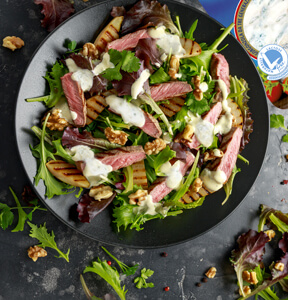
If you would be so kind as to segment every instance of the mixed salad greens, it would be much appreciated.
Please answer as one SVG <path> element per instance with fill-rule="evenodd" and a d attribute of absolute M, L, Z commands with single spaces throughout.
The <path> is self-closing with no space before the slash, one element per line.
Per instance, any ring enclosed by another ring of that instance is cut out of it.
<path fill-rule="evenodd" d="M 39 144 L 31 148 L 32 153 L 38 160 L 38 170 L 34 180 L 36 186 L 42 178 L 46 186 L 46 196 L 50 198 L 76 192 L 76 187 L 80 188 L 77 197 L 86 189 L 78 204 L 79 219 L 83 222 L 89 222 L 113 201 L 113 215 L 117 228 L 143 230 L 143 224 L 152 219 L 178 215 L 185 209 L 195 208 L 202 205 L 206 195 L 214 191 L 205 186 L 204 179 L 200 181 L 204 194 L 195 189 L 195 184 L 208 164 L 222 157 L 216 154 L 221 152 L 221 142 L 229 131 L 215 133 L 209 124 L 209 143 L 204 142 L 206 137 L 195 147 L 189 147 L 194 132 L 185 140 L 184 132 L 198 123 L 204 124 L 203 120 L 217 103 L 228 101 L 228 106 L 218 117 L 223 119 L 229 113 L 230 130 L 232 126 L 241 127 L 241 143 L 236 152 L 236 157 L 249 141 L 249 135 L 252 131 L 252 121 L 248 106 L 248 86 L 244 79 L 230 76 L 229 81 L 229 88 L 223 88 L 223 80 L 211 70 L 211 60 L 214 54 L 220 52 L 219 46 L 232 29 L 233 24 L 223 30 L 211 45 L 196 42 L 194 36 L 198 20 L 194 21 L 188 32 L 183 33 L 178 16 L 174 24 L 171 18 L 168 7 L 155 1 L 140 0 L 128 12 L 122 7 L 114 7 L 111 14 L 114 18 L 101 32 L 94 43 L 88 43 L 77 49 L 77 42 L 70 42 L 62 58 L 58 59 L 44 77 L 49 84 L 50 94 L 45 96 L 27 99 L 28 102 L 43 101 L 49 110 L 42 119 L 42 128 L 33 125 L 32 130 L 39 139 Z M 225 203 L 231 193 L 234 177 L 240 170 L 235 166 L 229 177 L 222 181 L 227 196 L 223 203 Z M 152 196 L 151 189 L 164 182 L 166 191 L 157 202 Z M 179 183 L 172 187 L 167 183 L 169 178 Z M 213 153 L 214 157 L 210 160 L 205 160 L 205 155 Z M 207 121 L 202 129 L 204 133 L 206 129 Z M 222 93 L 222 100 L 216 100 Z M 104 164 L 108 160 L 114 163 Z M 188 163 L 189 157 L 194 159 Z M 123 110 L 118 109 L 123 104 Z"/>

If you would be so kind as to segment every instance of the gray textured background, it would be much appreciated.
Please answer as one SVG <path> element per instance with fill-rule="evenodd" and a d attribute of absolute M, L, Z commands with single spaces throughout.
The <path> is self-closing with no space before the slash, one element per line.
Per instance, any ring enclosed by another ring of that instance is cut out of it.
<path fill-rule="evenodd" d="M 235 241 L 239 234 L 257 226 L 259 208 L 260 202 L 287 212 L 286 192 L 288 187 L 279 183 L 284 179 L 288 179 L 287 171 L 288 164 L 283 156 L 288 153 L 288 144 L 281 142 L 281 138 L 286 132 L 281 129 L 272 129 L 267 153 L 262 170 L 254 186 L 246 198 L 233 214 L 217 227 L 204 235 L 190 242 L 165 249 L 147 250 L 104 246 L 122 261 L 129 265 L 139 263 L 141 268 L 152 268 L 155 272 L 151 280 L 155 284 L 155 288 L 138 290 L 135 288 L 131 278 L 125 278 L 123 282 L 128 290 L 127 299 L 196 299 L 200 300 L 213 299 L 221 300 L 237 299 L 236 277 L 229 261 L 230 252 L 235 246 Z M 48 249 L 48 257 L 38 260 L 35 264 L 27 255 L 27 249 L 36 242 L 28 236 L 29 231 L 26 225 L 24 232 L 13 233 L 8 230 L 0 232 L 0 299 L 85 299 L 79 280 L 79 276 L 87 265 L 97 257 L 108 259 L 101 249 L 100 244 L 78 234 L 64 225 L 50 213 L 36 212 L 33 218 L 33 223 L 38 224 L 46 223 L 48 230 L 53 229 L 60 249 L 64 251 L 71 247 L 70 263 L 53 257 L 54 251 Z M 0 46 L 0 115 L 1 148 L 0 173 L 0 201 L 14 206 L 13 199 L 7 187 L 11 186 L 19 196 L 28 181 L 18 157 L 14 133 L 14 112 L 17 89 L 26 66 L 32 54 L 39 44 L 48 34 L 40 25 L 40 7 L 34 4 L 32 0 L 0 0 L 0 36 L 1 40 L 8 35 L 20 36 L 25 42 L 25 47 L 14 52 Z M 110 291 L 108 285 L 92 274 L 86 274 L 85 278 L 89 287 L 98 297 Z M 211 266 L 217 267 L 217 276 L 200 287 L 195 286 Z M 76 12 L 97 2 L 92 0 L 85 3 L 80 0 L 75 0 Z M 270 112 L 287 116 L 287 112 L 273 107 L 269 102 Z M 197 2 L 187 0 L 181 2 L 198 6 Z M 169 254 L 166 258 L 160 255 L 164 250 Z M 169 292 L 162 291 L 165 286 L 171 287 Z"/>

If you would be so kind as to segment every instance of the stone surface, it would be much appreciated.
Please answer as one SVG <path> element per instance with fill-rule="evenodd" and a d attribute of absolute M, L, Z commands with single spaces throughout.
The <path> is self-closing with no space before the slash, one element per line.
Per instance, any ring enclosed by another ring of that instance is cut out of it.
<path fill-rule="evenodd" d="M 152 268 L 155 272 L 151 280 L 156 286 L 152 289 L 136 289 L 130 277 L 124 278 L 123 282 L 128 290 L 127 300 L 148 299 L 195 299 L 200 300 L 213 299 L 222 300 L 237 299 L 236 277 L 229 261 L 230 252 L 235 246 L 235 241 L 239 234 L 257 226 L 259 204 L 264 203 L 287 212 L 287 185 L 280 185 L 281 180 L 287 179 L 288 164 L 283 156 L 288 153 L 288 144 L 281 142 L 281 138 L 286 132 L 281 129 L 271 129 L 268 150 L 261 173 L 245 200 L 227 219 L 214 229 L 190 242 L 164 249 L 148 250 L 104 246 L 122 261 L 129 265 L 137 263 L 142 267 Z M 28 236 L 29 230 L 27 224 L 24 231 L 16 233 L 0 230 L 0 299 L 10 300 L 17 299 L 86 299 L 80 283 L 79 276 L 87 265 L 98 257 L 109 260 L 102 250 L 100 244 L 77 233 L 63 224 L 50 213 L 36 212 L 33 218 L 33 223 L 40 224 L 46 223 L 47 228 L 54 231 L 59 247 L 65 252 L 71 247 L 70 263 L 54 257 L 57 253 L 48 248 L 48 257 L 38 259 L 37 263 L 28 258 L 26 249 L 38 242 Z M 48 33 L 40 25 L 41 9 L 30 0 L 2 0 L 0 4 L 0 36 L 2 40 L 7 34 L 22 37 L 26 46 L 13 52 L 0 46 L 0 82 L 1 86 L 0 115 L 1 149 L 0 172 L 0 201 L 13 206 L 13 199 L 8 189 L 10 185 L 19 196 L 24 185 L 28 184 L 25 172 L 19 160 L 14 133 L 14 113 L 17 90 L 30 57 Z M 111 291 L 111 288 L 94 274 L 89 273 L 84 275 L 87 284 L 95 295 L 100 296 Z M 216 277 L 198 287 L 196 283 L 201 281 L 204 274 L 212 265 L 218 269 Z M 91 0 L 86 2 L 75 0 L 76 12 L 98 2 Z M 287 118 L 288 112 L 280 110 L 269 104 L 271 113 L 282 114 Z M 197 2 L 182 0 L 181 2 L 200 6 Z M 162 289 L 167 286 L 171 287 L 168 293 Z M 167 257 L 160 256 L 163 251 L 167 252 Z"/>

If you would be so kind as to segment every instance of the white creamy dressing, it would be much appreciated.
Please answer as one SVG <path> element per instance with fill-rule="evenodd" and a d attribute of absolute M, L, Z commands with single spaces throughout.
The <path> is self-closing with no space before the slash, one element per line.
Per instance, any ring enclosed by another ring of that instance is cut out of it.
<path fill-rule="evenodd" d="M 167 132 L 165 132 L 163 133 L 161 138 L 163 139 L 166 144 L 168 144 L 172 142 L 173 141 L 171 135 Z"/>
<path fill-rule="evenodd" d="M 244 16 L 243 24 L 245 35 L 247 39 L 253 47 L 259 50 L 266 45 L 271 44 L 277 44 L 284 47 L 288 52 L 288 38 L 287 40 L 288 32 L 288 0 L 253 0 L 249 3 Z"/>
<path fill-rule="evenodd" d="M 83 175 L 85 176 L 90 183 L 90 186 L 96 186 L 100 184 L 103 179 L 103 178 L 107 177 L 109 173 L 113 170 L 112 166 L 103 164 L 100 160 L 96 159 L 93 152 L 90 147 L 81 145 L 79 145 L 71 148 L 70 153 L 71 156 L 74 161 L 82 161 L 85 163 L 85 167 L 83 171 Z"/>
<path fill-rule="evenodd" d="M 166 61 L 168 57 L 166 53 L 163 53 L 160 58 L 162 62 L 165 62 Z"/>
<path fill-rule="evenodd" d="M 201 172 L 200 177 L 206 188 L 207 187 L 210 191 L 214 192 L 217 191 L 221 188 L 222 188 L 223 184 L 226 182 L 227 178 L 224 172 L 220 170 L 212 171 L 210 171 L 210 170 L 206 168 Z"/>
<path fill-rule="evenodd" d="M 149 28 L 148 33 L 152 38 L 156 39 L 156 44 L 167 54 L 175 55 L 177 57 L 181 57 L 185 55 L 186 53 L 185 49 L 182 47 L 179 36 L 177 35 L 172 34 L 166 31 L 166 27 L 165 26 L 161 26 L 156 28 Z"/>
<path fill-rule="evenodd" d="M 197 139 L 204 147 L 208 147 L 213 143 L 214 133 L 214 125 L 209 122 L 202 119 L 200 115 L 195 115 L 189 111 L 188 110 L 187 119 L 186 117 L 187 124 L 189 124 L 192 128 L 192 130 L 195 135 Z"/>
<path fill-rule="evenodd" d="M 142 71 L 138 79 L 132 84 L 131 89 L 131 95 L 133 99 L 137 99 L 137 98 L 139 94 L 144 92 L 144 87 L 143 89 L 144 84 L 148 78 L 149 78 L 151 74 L 149 70 L 147 69 L 146 69 Z"/>
<path fill-rule="evenodd" d="M 137 106 L 129 102 L 122 98 L 118 97 L 115 95 L 111 95 L 105 98 L 106 102 L 110 107 L 113 111 L 120 115 L 125 123 L 133 125 L 139 127 L 143 127 L 145 123 L 145 119 L 144 112 Z"/>
<path fill-rule="evenodd" d="M 145 200 L 141 201 L 139 206 L 138 206 L 133 209 L 133 213 L 138 214 L 138 213 L 143 214 L 155 215 L 159 213 L 163 215 L 164 216 L 166 216 L 168 211 L 170 207 L 163 207 L 161 203 L 154 203 L 151 195 L 147 195 L 145 198 Z"/>
<path fill-rule="evenodd" d="M 160 168 L 160 172 L 167 176 L 166 180 L 166 184 L 169 188 L 173 189 L 177 189 L 180 185 L 182 181 L 183 177 L 183 176 L 180 170 L 181 164 L 181 163 L 178 159 L 178 161 L 173 164 L 172 166 L 170 162 L 168 162 L 164 163 Z"/>
<path fill-rule="evenodd" d="M 87 91 L 88 91 L 92 88 L 93 84 L 93 79 L 94 75 L 91 71 L 87 69 L 83 69 L 77 66 L 73 59 L 69 58 L 65 60 L 67 66 L 69 70 L 69 72 L 72 72 L 73 73 L 71 78 L 75 81 L 77 81 L 84 92 Z"/>
<path fill-rule="evenodd" d="M 208 84 L 205 82 L 201 82 L 203 83 L 200 83 L 199 89 L 204 93 L 208 90 Z"/>
<path fill-rule="evenodd" d="M 115 67 L 113 63 L 111 62 L 110 61 L 110 55 L 107 53 L 105 53 L 102 58 L 102 61 L 97 65 L 96 66 L 92 71 L 95 76 L 99 75 L 100 74 L 104 71 L 109 68 L 113 68 Z"/>
<path fill-rule="evenodd" d="M 77 119 L 77 115 L 78 116 L 76 112 L 72 111 L 71 112 L 71 116 L 73 121 Z"/>
<path fill-rule="evenodd" d="M 220 157 L 221 156 L 221 152 L 220 149 L 216 149 L 218 148 L 214 149 L 213 148 L 213 153 L 216 157 Z"/>
<path fill-rule="evenodd" d="M 223 80 L 219 79 L 218 81 L 217 79 L 218 85 L 223 95 L 222 106 L 222 110 L 226 113 L 222 115 L 217 122 L 214 128 L 214 134 L 220 133 L 221 134 L 226 134 L 231 130 L 232 126 L 233 116 L 231 112 L 231 108 L 229 107 L 227 99 L 228 95 L 227 88 L 225 83 Z"/>
<path fill-rule="evenodd" d="M 67 101 L 65 97 L 61 97 L 54 107 L 54 109 L 58 109 L 59 111 L 59 117 L 62 118 L 66 119 L 68 123 L 73 124 L 73 122 L 70 109 L 69 108 Z"/>

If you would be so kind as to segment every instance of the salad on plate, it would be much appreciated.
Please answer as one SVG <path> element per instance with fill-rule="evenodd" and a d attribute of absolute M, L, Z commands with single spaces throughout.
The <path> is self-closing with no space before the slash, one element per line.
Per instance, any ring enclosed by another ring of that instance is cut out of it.
<path fill-rule="evenodd" d="M 197 19 L 193 22 L 188 32 L 182 32 L 179 17 L 173 23 L 168 7 L 156 1 L 140 0 L 132 8 L 114 7 L 111 12 L 112 19 L 97 37 L 94 43 L 88 42 L 78 49 L 76 42 L 70 41 L 65 52 L 47 72 L 45 78 L 49 85 L 50 95 L 27 99 L 28 102 L 43 101 L 48 110 L 41 118 L 41 127 L 33 126 L 32 130 L 39 139 L 39 144 L 31 148 L 33 154 L 38 160 L 38 169 L 35 178 L 35 186 L 42 179 L 46 186 L 46 198 L 75 192 L 80 199 L 77 207 L 78 217 L 81 222 L 89 222 L 109 205 L 113 206 L 113 220 L 118 228 L 142 230 L 145 221 L 179 215 L 183 210 L 200 207 L 207 196 L 224 188 L 226 195 L 223 204 L 227 201 L 232 191 L 233 180 L 239 170 L 236 165 L 237 158 L 246 159 L 239 154 L 249 141 L 249 135 L 254 129 L 248 105 L 248 85 L 246 81 L 230 73 L 228 62 L 220 52 L 219 46 L 232 29 L 233 24 L 223 30 L 211 45 L 195 40 L 194 33 L 197 28 Z"/>

